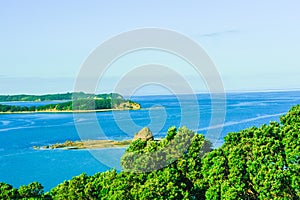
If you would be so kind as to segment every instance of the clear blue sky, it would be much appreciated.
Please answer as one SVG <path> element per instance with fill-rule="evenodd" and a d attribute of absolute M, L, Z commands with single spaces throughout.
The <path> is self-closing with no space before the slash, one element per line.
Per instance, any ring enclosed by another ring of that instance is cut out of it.
<path fill-rule="evenodd" d="M 92 50 L 109 38 L 122 32 L 145 27 L 155 27 L 171 29 L 187 35 L 203 47 L 214 62 L 223 80 L 226 90 L 252 90 L 291 89 L 300 88 L 300 20 L 300 1 L 239 1 L 178 1 L 170 0 L 160 1 L 156 0 L 150 1 L 133 0 L 129 1 L 106 1 L 92 0 L 82 1 L 60 0 L 49 0 L 39 1 L 35 0 L 13 1 L 0 0 L 0 94 L 32 93 L 34 94 L 73 91 L 73 82 L 82 64 Z"/>

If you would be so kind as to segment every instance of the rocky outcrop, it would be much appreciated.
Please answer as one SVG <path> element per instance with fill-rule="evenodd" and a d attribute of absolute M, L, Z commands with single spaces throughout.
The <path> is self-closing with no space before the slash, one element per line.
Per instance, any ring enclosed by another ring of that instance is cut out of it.
<path fill-rule="evenodd" d="M 115 110 L 116 109 L 123 110 L 139 110 L 141 107 L 139 103 L 134 102 L 130 101 L 125 101 L 127 102 L 123 102 L 119 104 L 114 105 Z"/>
<path fill-rule="evenodd" d="M 144 141 L 152 140 L 154 139 L 152 133 L 148 127 L 145 127 L 142 129 L 137 133 L 135 135 L 133 139 L 133 141 L 138 140 L 136 139 L 146 140 Z"/>

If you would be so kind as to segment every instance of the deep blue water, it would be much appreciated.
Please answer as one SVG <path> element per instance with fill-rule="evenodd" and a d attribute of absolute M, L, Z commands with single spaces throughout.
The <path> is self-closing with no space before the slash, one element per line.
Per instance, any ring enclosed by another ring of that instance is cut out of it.
<path fill-rule="evenodd" d="M 82 150 L 34 150 L 32 146 L 41 146 L 69 140 L 90 139 L 112 139 L 116 140 L 129 139 L 142 127 L 149 126 L 156 138 L 163 137 L 170 126 L 179 126 L 186 125 L 190 128 L 205 134 L 209 128 L 212 111 L 210 96 L 206 94 L 199 94 L 196 101 L 192 101 L 188 95 L 180 98 L 173 96 L 155 96 L 135 97 L 131 99 L 140 103 L 143 109 L 136 111 L 118 111 L 74 114 L 68 113 L 42 113 L 20 114 L 0 114 L 0 182 L 6 182 L 16 187 L 35 181 L 41 182 L 46 191 L 67 179 L 85 172 L 90 175 L 100 171 L 105 171 L 112 167 L 121 170 L 119 163 L 121 155 L 125 152 L 123 148 L 116 149 Z M 290 109 L 292 105 L 300 104 L 300 92 L 291 92 L 240 93 L 227 94 L 226 103 L 226 114 L 222 133 L 214 135 L 218 138 L 217 146 L 223 142 L 223 137 L 229 132 L 237 131 L 253 126 L 260 126 L 271 121 L 279 121 L 279 117 Z M 51 102 L 8 102 L 12 105 L 39 105 Z M 219 123 L 216 127 L 221 127 Z"/>

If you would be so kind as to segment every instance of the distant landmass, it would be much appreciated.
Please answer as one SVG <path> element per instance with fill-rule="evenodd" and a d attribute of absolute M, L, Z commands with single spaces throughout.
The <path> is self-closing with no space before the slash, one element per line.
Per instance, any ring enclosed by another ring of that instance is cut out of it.
<path fill-rule="evenodd" d="M 92 94 L 81 92 L 67 92 L 69 93 L 65 93 L 38 95 L 28 95 L 24 94 L 14 95 L 0 95 L 0 102 L 19 101 L 38 101 L 36 102 L 43 101 L 47 101 L 64 100 L 83 99 L 123 99 L 123 96 L 117 93 L 101 94 Z"/>
<path fill-rule="evenodd" d="M 0 95 L 0 102 L 11 102 L 26 101 L 30 102 L 53 101 L 66 101 L 64 102 L 56 102 L 50 103 L 46 105 L 36 106 L 24 106 L 6 105 L 0 104 L 0 112 L 5 113 L 28 112 L 57 112 L 61 111 L 66 112 L 78 112 L 89 111 L 114 110 L 135 110 L 140 109 L 140 104 L 132 101 L 124 99 L 122 95 L 116 93 L 104 94 L 91 94 L 80 92 L 75 93 L 52 94 L 40 95 L 24 95 L 26 94 L 18 95 Z"/>

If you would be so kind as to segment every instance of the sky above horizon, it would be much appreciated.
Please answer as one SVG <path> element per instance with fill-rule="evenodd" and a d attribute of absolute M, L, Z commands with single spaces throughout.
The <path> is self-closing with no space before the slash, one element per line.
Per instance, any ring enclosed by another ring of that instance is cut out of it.
<path fill-rule="evenodd" d="M 32 0 L 16 1 L 8 1 L 0 0 L 0 7 L 0 56 L 0 94 L 14 94 L 25 93 L 36 94 L 72 91 L 74 87 L 74 82 L 84 62 L 93 50 L 102 43 L 115 35 L 138 28 L 155 27 L 176 31 L 187 36 L 199 44 L 206 52 L 214 63 L 222 79 L 226 91 L 287 90 L 300 89 L 299 79 L 300 75 L 300 22 L 299 1 L 233 1 L 156 1 L 103 1 L 89 0 L 85 1 L 57 0 L 36 1 Z M 110 92 L 113 88 L 113 82 L 117 82 L 126 70 L 117 70 L 121 67 L 129 70 L 136 64 L 149 63 L 154 58 L 153 63 L 163 63 L 180 72 L 187 78 L 195 91 L 205 91 L 205 83 L 194 76 L 192 70 L 185 70 L 189 67 L 174 57 L 147 51 L 141 54 L 132 55 L 117 61 L 114 70 L 108 70 L 102 85 L 96 89 L 100 92 Z M 156 87 L 145 87 L 139 90 L 140 93 L 149 93 L 153 94 L 167 92 L 166 88 Z M 179 83 L 173 87 L 182 87 Z"/>

